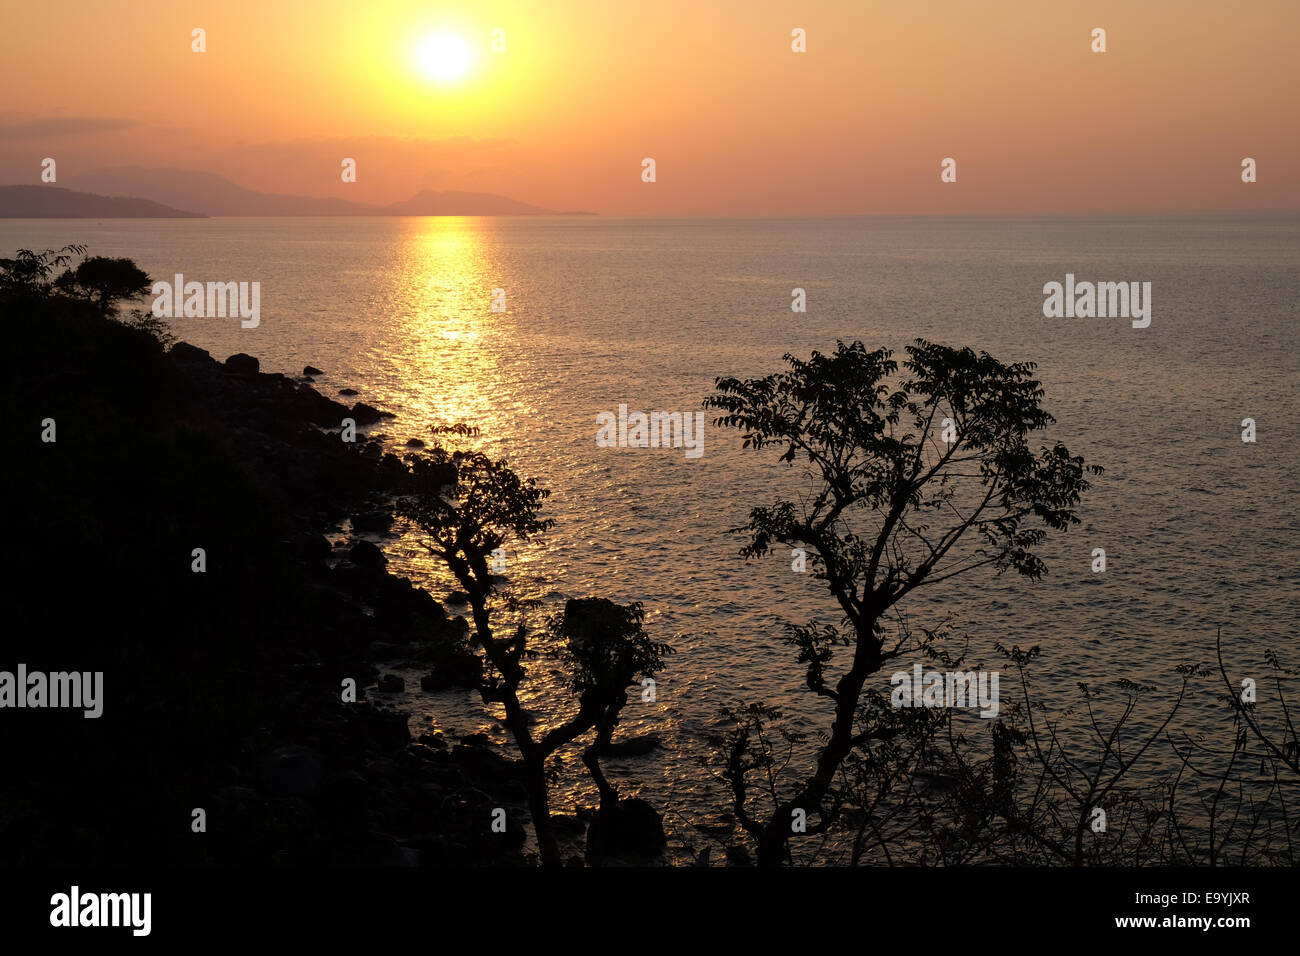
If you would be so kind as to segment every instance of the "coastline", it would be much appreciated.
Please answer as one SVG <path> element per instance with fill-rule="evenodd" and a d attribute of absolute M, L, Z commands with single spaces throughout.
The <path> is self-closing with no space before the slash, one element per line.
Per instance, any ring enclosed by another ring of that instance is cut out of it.
<path fill-rule="evenodd" d="M 182 341 L 165 350 L 147 333 L 61 308 L 44 315 L 4 316 L 23 332 L 2 366 L 10 407 L 59 422 L 56 444 L 20 443 L 11 500 L 25 502 L 16 531 L 24 545 L 5 559 L 16 600 L 7 610 L 15 637 L 5 658 L 39 668 L 103 671 L 104 716 L 82 744 L 66 742 L 60 715 L 16 711 L 17 763 L 28 770 L 21 787 L 7 789 L 5 835 L 12 863 L 106 863 L 123 857 L 166 864 L 521 865 L 524 831 L 512 820 L 503 836 L 484 825 L 494 807 L 518 802 L 518 767 L 478 741 L 454 742 L 430 733 L 413 742 L 404 716 L 367 691 L 381 675 L 375 664 L 395 660 L 427 671 L 426 689 L 475 683 L 477 662 L 463 649 L 467 625 L 424 590 L 387 572 L 381 549 L 356 535 L 392 521 L 385 497 L 403 463 L 360 434 L 352 447 L 324 430 L 351 416 L 363 430 L 389 416 L 361 402 L 349 407 L 322 395 L 304 379 L 260 372 L 256 359 L 239 353 L 222 362 Z M 71 556 L 91 556 L 73 601 L 48 569 Z M 203 574 L 191 568 L 191 543 L 206 546 Z M 38 806 L 44 819 L 62 822 L 56 834 L 31 826 Z M 332 544 L 324 533 L 347 523 L 355 533 Z M 118 821 L 109 836 L 92 833 L 103 814 Z M 357 703 L 342 703 L 340 686 L 355 680 Z M 144 590 L 151 598 L 128 614 L 107 611 L 137 601 Z M 77 812 L 88 791 L 98 796 L 94 813 Z M 118 634 L 104 625 L 111 616 L 132 622 Z M 201 808 L 205 830 L 190 825 Z"/>

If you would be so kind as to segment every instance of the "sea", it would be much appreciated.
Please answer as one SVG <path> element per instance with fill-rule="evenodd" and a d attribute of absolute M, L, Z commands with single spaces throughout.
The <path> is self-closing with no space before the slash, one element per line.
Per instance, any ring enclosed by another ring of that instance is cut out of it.
<path fill-rule="evenodd" d="M 543 602 L 525 621 L 535 635 L 526 701 L 552 723 L 574 707 L 543 624 L 571 596 L 643 603 L 649 633 L 674 647 L 650 700 L 633 691 L 618 736 L 657 735 L 659 747 L 608 763 L 623 796 L 642 796 L 664 812 L 675 858 L 689 862 L 707 841 L 699 826 L 727 827 L 728 796 L 710 765 L 709 735 L 726 730 L 723 707 L 752 702 L 779 708 L 808 738 L 792 758 L 797 769 L 830 723 L 829 702 L 808 692 L 784 624 L 837 621 L 836 606 L 818 580 L 793 570 L 788 550 L 747 562 L 738 554 L 749 509 L 810 488 L 799 464 L 741 446 L 740 434 L 707 421 L 698 458 L 679 448 L 602 448 L 596 441 L 600 413 L 701 411 L 718 378 L 763 376 L 842 341 L 902 351 L 917 338 L 976 349 L 1006 362 L 1034 362 L 1055 424 L 1041 436 L 1105 468 L 1079 506 L 1080 523 L 1043 547 L 1048 574 L 1037 582 L 978 569 L 906 602 L 912 627 L 948 627 L 984 669 L 1001 670 L 1004 701 L 1021 693 L 994 645 L 1041 648 L 1031 670 L 1035 700 L 1059 716 L 1083 759 L 1096 753 L 1081 683 L 1090 690 L 1102 728 L 1122 718 L 1134 684 L 1143 686 L 1120 738 L 1132 748 L 1157 731 L 1183 687 L 1178 665 L 1205 664 L 1215 673 L 1195 682 L 1166 734 L 1188 744 L 1232 737 L 1214 650 L 1220 632 L 1230 679 L 1256 679 L 1262 714 L 1281 713 L 1267 651 L 1300 666 L 1295 627 L 1300 599 L 1300 351 L 1295 347 L 1300 293 L 1300 214 L 996 217 L 856 217 L 803 219 L 405 218 L 0 221 L 0 255 L 83 242 L 91 255 L 131 257 L 156 280 L 260 282 L 260 324 L 243 329 L 238 318 L 174 318 L 173 333 L 221 359 L 241 351 L 290 376 L 316 365 L 316 387 L 331 397 L 345 387 L 397 417 L 370 429 L 398 452 L 437 423 L 465 423 L 481 431 L 467 446 L 486 450 L 551 491 L 544 510 L 556 525 L 543 539 L 505 554 L 512 593 Z M 413 733 L 484 734 L 506 754 L 513 745 L 499 718 L 472 691 L 420 692 L 417 671 L 394 671 L 408 678 L 404 695 L 370 695 L 408 713 Z M 1137 329 L 1128 318 L 1046 318 L 1045 284 L 1073 281 L 1150 283 L 1150 325 Z M 378 541 L 396 569 L 442 598 L 456 586 L 410 532 Z M 595 803 L 576 750 L 566 753 L 552 802 L 559 813 Z M 1132 773 L 1148 782 L 1177 768 L 1165 735 Z M 346 521 L 329 535 L 343 546 L 353 539 Z M 1255 422 L 1254 442 L 1242 441 L 1246 418 Z M 1094 571 L 1096 548 L 1105 549 L 1105 572 Z M 968 732 L 988 734 L 976 715 Z"/>

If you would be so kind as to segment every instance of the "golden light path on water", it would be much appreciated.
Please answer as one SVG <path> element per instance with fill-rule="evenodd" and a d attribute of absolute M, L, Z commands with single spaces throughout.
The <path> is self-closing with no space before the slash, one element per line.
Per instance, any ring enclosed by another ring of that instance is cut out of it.
<path fill-rule="evenodd" d="M 402 408 L 403 425 L 466 424 L 480 429 L 480 435 L 467 439 L 425 437 L 430 446 L 439 441 L 505 458 L 511 454 L 512 422 L 536 420 L 540 412 L 525 390 L 512 387 L 513 370 L 505 366 L 518 357 L 519 341 L 512 331 L 516 318 L 508 309 L 511 294 L 519 288 L 500 267 L 481 219 L 451 217 L 416 220 L 388 279 L 385 295 L 402 347 L 377 349 L 367 365 L 393 364 L 393 383 L 399 393 L 386 396 L 389 405 Z M 530 630 L 530 647 L 542 653 L 528 665 L 529 675 L 519 693 L 526 707 L 536 715 L 535 738 L 571 716 L 575 701 L 564 686 L 564 675 L 553 665 L 555 649 L 545 630 L 548 617 L 563 605 L 548 581 L 557 545 L 511 543 L 508 550 L 507 587 L 494 607 L 493 630 L 498 637 L 512 633 L 521 622 Z M 452 690 L 436 695 L 408 695 L 399 705 L 412 711 L 412 736 L 438 731 L 451 746 L 462 736 L 483 733 L 513 758 L 515 749 L 499 705 L 483 703 L 477 692 Z M 407 530 L 398 540 L 378 540 L 390 558 L 390 571 L 411 579 L 441 599 L 461 588 L 442 563 L 421 547 L 419 531 Z M 557 759 L 556 768 L 569 765 L 571 772 L 561 773 L 552 792 L 552 809 L 559 814 L 598 802 L 596 792 L 578 758 L 581 742 Z M 526 612 L 526 620 L 503 605 L 505 596 L 544 601 L 547 606 Z M 387 668 L 418 688 L 420 669 Z M 491 304 L 498 291 L 505 292 L 505 311 L 492 311 Z M 451 604 L 448 613 L 469 618 L 467 606 Z M 405 454 L 404 441 L 392 441 L 391 451 Z M 640 723 L 631 719 L 624 732 Z"/>

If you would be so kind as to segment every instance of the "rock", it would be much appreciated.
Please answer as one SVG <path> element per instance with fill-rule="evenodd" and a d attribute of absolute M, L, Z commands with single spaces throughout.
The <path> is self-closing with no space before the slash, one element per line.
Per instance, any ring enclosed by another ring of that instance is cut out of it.
<path fill-rule="evenodd" d="M 387 533 L 393 525 L 393 518 L 391 514 L 379 511 L 356 514 L 351 516 L 352 531 L 359 533 Z"/>
<path fill-rule="evenodd" d="M 426 447 L 426 443 L 422 440 L 418 438 L 411 438 L 405 443 L 408 448 L 422 449 Z"/>
<path fill-rule="evenodd" d="M 663 828 L 662 817 L 650 804 L 638 797 L 619 801 L 611 811 L 598 811 L 587 832 L 587 860 L 594 866 L 613 858 L 631 861 L 646 861 L 660 855 L 667 846 L 667 839 Z"/>
<path fill-rule="evenodd" d="M 481 684 L 484 671 L 482 664 L 474 654 L 465 649 L 464 652 L 443 654 L 435 664 L 434 669 L 420 678 L 420 688 L 431 693 L 443 691 L 451 687 L 463 687 L 472 689 Z"/>
<path fill-rule="evenodd" d="M 178 342 L 170 349 L 170 354 L 176 361 L 189 362 L 212 361 L 211 356 L 209 352 L 184 342 Z"/>
<path fill-rule="evenodd" d="M 302 374 L 305 376 L 318 376 L 323 374 L 323 372 L 311 365 L 305 366 Z"/>
<path fill-rule="evenodd" d="M 247 375 L 258 374 L 260 365 L 258 359 L 245 353 L 237 353 L 225 359 L 225 365 L 228 370 L 237 374 Z"/>
<path fill-rule="evenodd" d="M 484 733 L 477 733 L 460 737 L 461 744 L 473 747 L 491 747 L 491 740 Z"/>
<path fill-rule="evenodd" d="M 463 771 L 467 779 L 474 781 L 494 792 L 505 786 L 511 781 L 523 781 L 523 765 L 521 761 L 510 761 L 493 748 L 478 746 L 468 746 L 457 744 L 451 748 L 449 755 L 450 762 Z"/>
<path fill-rule="evenodd" d="M 400 458 L 391 453 L 385 453 L 381 462 L 380 469 L 385 478 L 391 482 L 398 482 L 404 480 L 408 474 L 407 468 Z"/>
<path fill-rule="evenodd" d="M 393 631 L 402 631 L 413 626 L 423 628 L 431 622 L 446 623 L 445 612 L 435 599 L 425 590 L 412 585 L 409 578 L 385 575 L 377 581 L 372 603 L 375 610 L 376 622 Z M 429 619 L 422 622 L 411 619 L 417 615 Z"/>
<path fill-rule="evenodd" d="M 460 590 L 454 590 L 447 595 L 446 602 L 449 604 L 454 604 L 459 605 L 468 603 L 469 599 L 469 595 L 465 592 Z"/>
<path fill-rule="evenodd" d="M 348 396 L 354 396 L 360 394 L 356 389 L 348 388 L 343 388 L 338 391 L 338 394 Z"/>
<path fill-rule="evenodd" d="M 360 541 L 351 548 L 348 555 L 351 561 L 363 570 L 372 573 L 382 572 L 387 564 L 387 559 L 380 548 L 368 541 Z"/>
<path fill-rule="evenodd" d="M 337 587 L 352 593 L 361 593 L 367 591 L 374 578 L 374 574 L 359 567 L 351 561 L 340 561 L 331 571 L 331 576 Z"/>
<path fill-rule="evenodd" d="M 392 413 L 383 411 L 364 402 L 356 402 L 350 411 L 357 424 L 362 426 L 374 424 L 382 419 L 395 417 Z"/>
<path fill-rule="evenodd" d="M 292 551 L 300 557 L 309 561 L 324 561 L 332 556 L 332 548 L 328 540 L 322 535 L 310 533 L 303 533 L 294 537 L 291 542 Z"/>
<path fill-rule="evenodd" d="M 261 768 L 263 782 L 272 793 L 281 796 L 293 796 L 309 794 L 315 790 L 321 779 L 322 765 L 319 756 L 309 748 L 296 745 L 289 745 L 275 750 L 263 759 Z"/>
<path fill-rule="evenodd" d="M 377 689 L 385 693 L 400 693 L 404 692 L 404 680 L 396 675 L 385 675 L 378 680 Z"/>
<path fill-rule="evenodd" d="M 405 714 L 389 711 L 371 709 L 357 715 L 362 717 L 358 730 L 365 735 L 366 740 L 378 748 L 389 750 L 405 748 L 410 740 L 409 724 Z"/>
<path fill-rule="evenodd" d="M 612 742 L 600 751 L 601 756 L 614 758 L 642 756 L 661 746 L 661 739 L 655 733 L 650 733 L 619 742 Z"/>

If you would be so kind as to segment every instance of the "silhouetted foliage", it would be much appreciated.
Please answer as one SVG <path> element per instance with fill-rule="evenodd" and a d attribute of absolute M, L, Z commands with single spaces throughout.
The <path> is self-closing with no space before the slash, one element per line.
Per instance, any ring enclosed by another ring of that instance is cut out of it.
<path fill-rule="evenodd" d="M 411 475 L 396 504 L 396 513 L 420 530 L 426 550 L 446 564 L 468 596 L 474 624 L 474 644 L 482 651 L 486 665 L 480 692 L 485 702 L 500 704 L 522 758 L 530 811 L 543 865 L 559 865 L 561 860 L 550 817 L 546 762 L 553 754 L 592 729 L 597 731 L 583 758 L 601 795 L 602 811 L 617 806 L 617 795 L 600 769 L 599 755 L 609 743 L 627 698 L 626 689 L 636 678 L 656 674 L 669 647 L 644 635 L 644 609 L 638 604 L 621 606 L 602 598 L 572 599 L 549 623 L 550 635 L 564 642 L 561 654 L 570 672 L 570 685 L 578 700 L 578 710 L 557 726 L 537 736 L 533 730 L 534 718 L 523 706 L 518 693 L 526 677 L 525 659 L 529 656 L 528 629 L 522 620 L 507 638 L 493 634 L 491 601 L 503 580 L 489 571 L 492 552 L 510 542 L 524 543 L 546 532 L 554 523 L 538 515 L 548 492 L 531 479 L 520 478 L 506 463 L 476 451 L 452 453 L 440 447 L 427 454 L 407 456 Z M 469 432 L 449 426 L 442 433 L 465 435 Z"/>
<path fill-rule="evenodd" d="M 56 287 L 69 294 L 83 296 L 91 300 L 105 314 L 109 314 L 119 303 L 141 297 L 151 289 L 151 279 L 128 258 L 90 257 L 62 274 L 55 281 Z"/>
<path fill-rule="evenodd" d="M 563 641 L 562 660 L 569 672 L 571 687 L 580 700 L 582 710 L 592 715 L 596 735 L 582 757 L 599 789 L 602 809 L 607 812 L 617 804 L 618 794 L 600 769 L 599 758 L 610 744 L 622 709 L 627 701 L 627 688 L 640 678 L 652 678 L 663 667 L 663 658 L 673 652 L 667 643 L 653 641 L 644 631 L 644 608 L 638 603 L 622 606 L 601 597 L 567 600 L 563 613 L 553 617 L 549 623 L 552 636 Z"/>
<path fill-rule="evenodd" d="M 1046 568 L 1035 552 L 1049 529 L 1064 530 L 1079 521 L 1073 509 L 1089 486 L 1086 475 L 1100 473 L 1058 444 L 1034 453 L 1027 439 L 1054 421 L 1040 405 L 1043 394 L 1030 363 L 1003 364 L 987 354 L 920 341 L 908 346 L 902 382 L 890 351 L 840 343 L 830 356 L 815 351 L 807 362 L 786 354 L 788 370 L 756 379 L 719 378 L 707 405 L 723 412 L 714 424 L 740 429 L 746 449 L 780 448 L 780 462 L 801 463 L 815 486 L 806 500 L 783 499 L 751 509 L 742 555 L 748 559 L 767 554 L 775 544 L 806 549 L 812 574 L 824 582 L 842 617 L 838 625 L 814 623 L 790 631 L 811 691 L 832 701 L 835 712 L 827 743 L 819 750 L 816 769 L 795 793 L 780 801 L 766 822 L 746 824 L 758 842 L 759 865 L 775 865 L 787 858 L 791 815 L 798 808 L 822 818 L 806 832 L 820 835 L 834 822 L 840 800 L 835 776 L 852 751 L 873 739 L 880 727 L 858 724 L 864 681 L 907 649 L 907 633 L 890 636 L 886 614 L 912 592 L 982 567 L 1038 578 Z M 838 648 L 852 651 L 851 660 L 834 681 L 826 675 Z"/>
<path fill-rule="evenodd" d="M 92 314 L 102 318 L 111 318 L 148 334 L 166 348 L 176 341 L 165 320 L 158 318 L 149 311 L 134 309 L 123 312 L 121 306 L 146 294 L 151 288 L 149 276 L 127 258 L 89 257 L 72 267 L 75 256 L 85 256 L 86 246 L 79 244 L 71 244 L 57 250 L 18 250 L 13 258 L 0 259 L 0 294 L 15 304 L 27 303 L 42 309 L 55 308 L 60 302 L 88 305 Z"/>
<path fill-rule="evenodd" d="M 0 293 L 10 298 L 19 295 L 46 296 L 50 293 L 55 272 L 67 266 L 75 256 L 84 255 L 86 247 L 80 244 L 70 244 L 58 250 L 48 249 L 39 252 L 27 249 L 19 249 L 13 258 L 0 258 Z"/>

